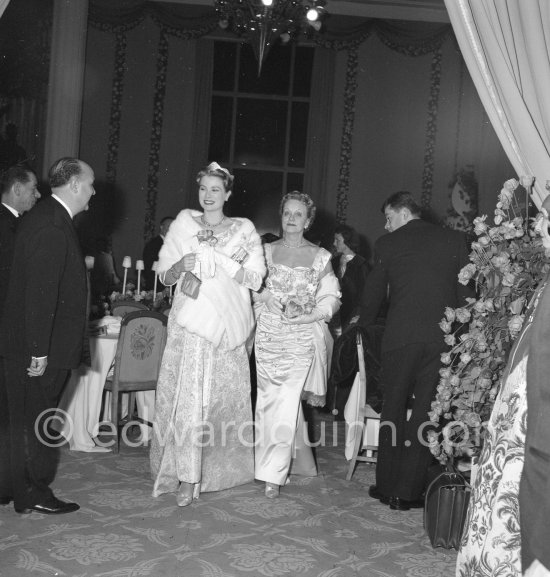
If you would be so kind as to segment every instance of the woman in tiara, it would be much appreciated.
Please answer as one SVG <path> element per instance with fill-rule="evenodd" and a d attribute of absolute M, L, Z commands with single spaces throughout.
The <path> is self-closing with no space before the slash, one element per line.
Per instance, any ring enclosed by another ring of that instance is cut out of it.
<path fill-rule="evenodd" d="M 323 406 L 325 401 L 328 361 L 332 351 L 332 341 L 327 324 L 340 305 L 339 285 L 331 266 L 331 253 L 306 240 L 303 235 L 313 222 L 316 210 L 312 199 L 306 194 L 295 191 L 284 195 L 281 204 L 281 218 L 282 238 L 265 245 L 268 274 L 264 288 L 255 298 L 257 322 L 255 345 L 257 371 L 256 436 L 255 478 L 266 482 L 265 493 L 268 498 L 278 497 L 280 486 L 285 484 L 290 472 L 312 476 L 316 476 L 316 468 L 310 447 L 307 443 L 301 399 L 314 406 Z"/>
<path fill-rule="evenodd" d="M 251 334 L 254 322 L 249 289 L 258 290 L 266 271 L 261 239 L 249 219 L 224 216 L 224 206 L 232 192 L 233 176 L 214 161 L 199 172 L 197 177 L 199 202 L 204 212 L 188 209 L 182 210 L 170 227 L 159 255 L 158 269 L 161 282 L 169 286 L 176 285 L 168 323 L 168 335 L 156 392 L 155 422 L 150 457 L 154 483 L 153 496 L 176 492 L 178 506 L 187 506 L 203 491 L 217 491 L 249 482 L 254 479 L 252 417 L 249 366 L 246 343 Z"/>

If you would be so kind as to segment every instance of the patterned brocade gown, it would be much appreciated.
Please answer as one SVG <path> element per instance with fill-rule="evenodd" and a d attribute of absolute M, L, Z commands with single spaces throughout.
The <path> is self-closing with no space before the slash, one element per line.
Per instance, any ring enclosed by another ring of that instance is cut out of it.
<path fill-rule="evenodd" d="M 232 349 L 228 348 L 226 335 L 217 347 L 207 340 L 181 326 L 176 319 L 187 298 L 181 291 L 178 281 L 168 321 L 168 336 L 157 387 L 155 411 L 155 423 L 150 454 L 151 468 L 154 480 L 153 497 L 177 491 L 181 481 L 198 484 L 195 489 L 195 498 L 201 492 L 218 491 L 250 482 L 254 479 L 253 428 L 253 417 L 251 401 L 249 357 L 244 343 Z M 240 234 L 238 222 L 218 237 L 218 246 L 223 246 L 235 235 Z M 247 270 L 243 284 L 249 279 L 258 287 L 261 283 L 261 275 L 253 270 Z M 254 247 L 260 251 L 263 267 L 263 253 L 259 236 L 254 232 Z"/>
<path fill-rule="evenodd" d="M 524 464 L 527 416 L 526 372 L 531 328 L 535 309 L 544 285 L 539 288 L 525 317 L 524 326 L 513 347 L 503 379 L 502 387 L 498 394 L 487 428 L 487 434 L 480 457 L 476 475 L 472 482 L 472 492 L 462 542 L 457 561 L 456 577 L 522 577 L 519 496 L 520 482 Z"/>

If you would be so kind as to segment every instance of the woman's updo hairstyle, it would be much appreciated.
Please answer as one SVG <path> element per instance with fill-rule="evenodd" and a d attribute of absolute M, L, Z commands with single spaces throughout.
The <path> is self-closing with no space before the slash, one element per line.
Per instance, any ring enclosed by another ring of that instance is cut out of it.
<path fill-rule="evenodd" d="M 281 201 L 280 207 L 279 211 L 281 218 L 286 204 L 290 200 L 296 200 L 302 203 L 306 206 L 307 212 L 307 217 L 309 222 L 306 229 L 310 228 L 315 218 L 316 211 L 316 207 L 313 201 L 309 195 L 305 193 L 298 191 L 291 191 L 284 194 Z"/>
<path fill-rule="evenodd" d="M 222 167 L 216 162 L 212 162 L 197 173 L 196 183 L 200 183 L 200 180 L 205 176 L 215 176 L 221 178 L 224 183 L 225 191 L 227 192 L 231 192 L 233 187 L 234 177 L 227 169 Z"/>

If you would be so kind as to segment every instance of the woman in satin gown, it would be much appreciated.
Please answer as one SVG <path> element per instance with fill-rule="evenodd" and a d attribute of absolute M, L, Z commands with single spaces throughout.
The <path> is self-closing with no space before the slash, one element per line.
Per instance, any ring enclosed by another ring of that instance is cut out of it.
<path fill-rule="evenodd" d="M 161 282 L 169 286 L 176 285 L 168 323 L 168 334 L 156 391 L 155 419 L 150 456 L 151 469 L 154 480 L 153 496 L 176 492 L 178 506 L 187 506 L 203 491 L 216 491 L 253 481 L 254 476 L 253 433 L 249 364 L 246 344 L 255 325 L 249 290 L 259 290 L 266 270 L 261 239 L 249 219 L 223 216 L 224 205 L 231 195 L 233 176 L 214 162 L 198 173 L 199 199 L 203 212 L 187 209 L 180 212 L 170 227 L 160 252 L 158 269 Z"/>
<path fill-rule="evenodd" d="M 316 467 L 310 446 L 307 442 L 301 399 L 314 406 L 324 406 L 328 366 L 332 350 L 332 339 L 327 324 L 340 305 L 339 285 L 331 266 L 331 253 L 306 240 L 303 235 L 315 217 L 315 205 L 308 195 L 297 191 L 284 194 L 281 204 L 282 238 L 265 246 L 268 273 L 263 290 L 259 293 L 255 304 L 257 323 L 255 342 L 257 380 L 255 476 L 266 483 L 265 493 L 268 498 L 279 497 L 280 486 L 285 484 L 292 468 L 293 473 L 316 476 Z"/>

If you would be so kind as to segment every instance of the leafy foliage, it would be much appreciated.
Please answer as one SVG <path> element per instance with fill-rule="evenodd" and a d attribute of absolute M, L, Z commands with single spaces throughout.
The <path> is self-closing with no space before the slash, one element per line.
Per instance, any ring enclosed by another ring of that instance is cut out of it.
<path fill-rule="evenodd" d="M 467 305 L 456 309 L 448 307 L 440 324 L 451 350 L 443 355 L 437 394 L 429 413 L 430 420 L 437 424 L 446 424 L 442 431 L 429 431 L 428 436 L 431 451 L 441 462 L 465 454 L 476 454 L 480 448 L 484 424 L 490 416 L 512 344 L 521 330 L 526 309 L 537 286 L 549 269 L 540 235 L 541 212 L 534 220 L 524 216 L 516 197 L 519 182 L 513 179 L 505 182 L 499 196 L 495 211 L 494 226 L 490 227 L 486 222 L 487 215 L 474 219 L 474 231 L 478 239 L 471 244 L 470 263 L 458 274 L 461 284 L 475 283 L 477 298 L 468 299 Z M 533 178 L 523 176 L 522 181 L 527 195 Z"/>

